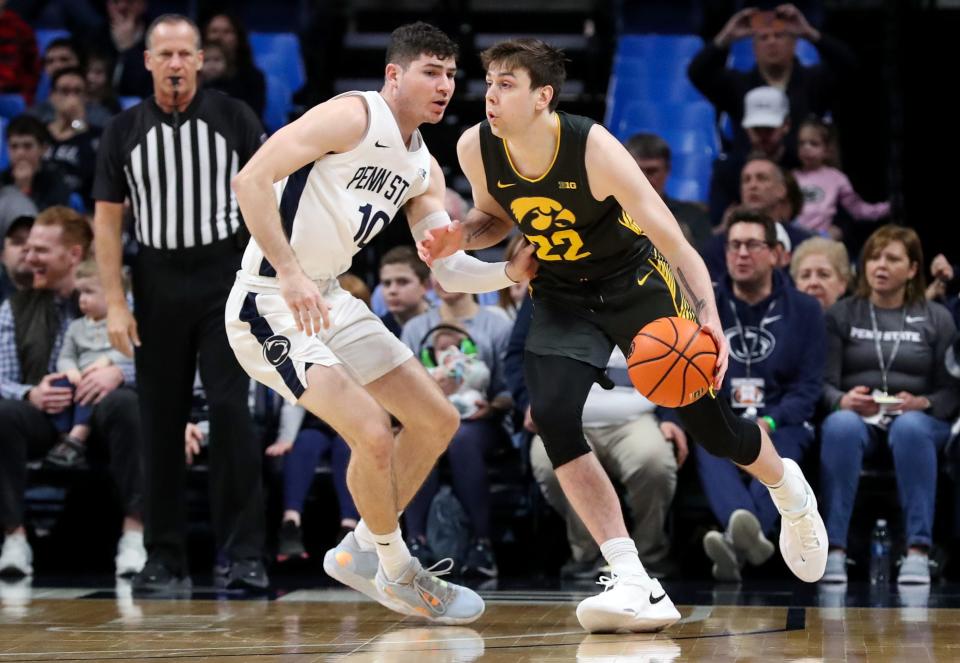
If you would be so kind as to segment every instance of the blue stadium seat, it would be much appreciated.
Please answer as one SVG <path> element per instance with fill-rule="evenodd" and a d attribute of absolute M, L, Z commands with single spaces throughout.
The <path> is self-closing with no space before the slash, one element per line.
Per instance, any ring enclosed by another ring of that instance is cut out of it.
<path fill-rule="evenodd" d="M 686 79 L 689 60 L 671 59 L 656 57 L 631 57 L 617 56 L 614 60 L 612 72 L 616 76 L 626 78 L 651 78 L 674 79 Z"/>
<path fill-rule="evenodd" d="M 18 93 L 5 93 L 0 95 L 0 116 L 9 119 L 21 114 L 26 110 L 26 104 L 22 95 Z"/>
<path fill-rule="evenodd" d="M 703 41 L 699 36 L 689 35 L 634 34 L 621 35 L 618 41 L 617 54 L 626 57 L 659 57 L 663 59 L 681 60 L 688 61 L 703 47 Z"/>
<path fill-rule="evenodd" d="M 655 101 L 659 103 L 671 103 L 675 104 L 705 101 L 701 94 L 696 90 L 685 76 L 683 78 L 654 76 L 630 78 L 613 75 L 608 89 L 606 126 L 612 130 L 616 130 L 628 104 L 637 101 Z"/>
<path fill-rule="evenodd" d="M 284 80 L 269 73 L 266 77 L 266 105 L 264 111 L 264 122 L 268 131 L 273 133 L 287 123 L 289 114 L 292 108 L 292 92 Z"/>
<path fill-rule="evenodd" d="M 294 33 L 279 33 L 251 32 L 249 36 L 255 64 L 261 69 L 265 76 L 273 76 L 281 79 L 288 89 L 294 91 L 300 89 L 306 80 L 305 71 L 300 54 L 299 41 Z"/>
<path fill-rule="evenodd" d="M 753 50 L 753 43 L 751 39 L 742 39 L 732 44 L 727 65 L 731 68 L 743 71 L 748 70 L 755 66 L 755 58 Z M 796 52 L 797 57 L 804 66 L 811 66 L 820 63 L 819 53 L 814 45 L 805 39 L 801 39 L 797 41 Z"/>
<path fill-rule="evenodd" d="M 67 38 L 71 37 L 71 33 L 67 30 L 63 29 L 35 29 L 35 35 L 38 51 L 41 57 L 41 59 L 49 43 L 55 39 L 60 38 Z"/>
<path fill-rule="evenodd" d="M 671 177 L 667 182 L 666 187 L 666 192 L 669 197 L 680 200 L 706 202 L 707 198 L 707 189 L 702 186 L 700 182 L 696 180 Z"/>
<path fill-rule="evenodd" d="M 674 103 L 647 101 L 632 101 L 625 104 L 621 123 L 644 124 L 655 128 L 672 129 L 702 129 L 709 131 L 714 126 L 716 117 L 714 108 L 710 103 L 705 101 L 682 103 Z"/>
<path fill-rule="evenodd" d="M 118 100 L 122 110 L 126 110 L 142 101 L 142 98 L 137 96 L 120 96 Z"/>
<path fill-rule="evenodd" d="M 714 159 L 713 155 L 700 152 L 671 152 L 671 177 L 682 179 L 692 179 L 705 183 L 709 183 Z"/>
<path fill-rule="evenodd" d="M 0 171 L 3 171 L 7 169 L 9 165 L 6 140 L 6 127 L 8 123 L 6 119 L 0 116 Z"/>

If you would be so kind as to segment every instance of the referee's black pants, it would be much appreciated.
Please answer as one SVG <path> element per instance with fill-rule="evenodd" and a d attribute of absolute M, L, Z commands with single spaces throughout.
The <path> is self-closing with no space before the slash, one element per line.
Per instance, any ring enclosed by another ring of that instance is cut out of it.
<path fill-rule="evenodd" d="M 136 408 L 137 394 L 130 388 L 122 386 L 111 392 L 93 407 L 90 420 L 91 430 L 88 446 L 88 457 L 95 462 L 107 455 L 111 475 L 119 491 L 125 516 L 141 516 L 143 482 L 141 437 L 141 426 Z M 60 438 L 51 417 L 24 400 L 0 400 L 0 504 L 0 528 L 11 529 L 24 524 L 24 493 L 26 486 L 28 461 L 44 457 Z"/>
<path fill-rule="evenodd" d="M 234 239 L 230 238 L 205 246 L 166 251 L 142 247 L 134 263 L 134 308 L 142 346 L 135 352 L 140 408 L 144 433 L 146 481 L 145 542 L 150 559 L 164 563 L 173 573 L 187 574 L 184 429 L 190 414 L 197 361 L 210 412 L 209 466 L 211 515 L 217 548 L 235 561 L 262 557 L 264 545 L 264 500 L 261 477 L 261 453 L 248 408 L 249 378 L 240 367 L 227 340 L 224 322 L 225 302 L 234 281 L 241 254 Z"/>

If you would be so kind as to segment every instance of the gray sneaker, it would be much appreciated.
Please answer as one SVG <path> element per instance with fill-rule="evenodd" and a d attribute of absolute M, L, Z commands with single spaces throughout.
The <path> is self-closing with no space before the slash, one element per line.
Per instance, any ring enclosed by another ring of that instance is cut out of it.
<path fill-rule="evenodd" d="M 706 534 L 703 539 L 703 546 L 706 554 L 714 563 L 712 569 L 713 578 L 721 582 L 741 582 L 741 576 L 740 571 L 744 563 L 731 543 L 722 532 L 712 531 Z"/>
<path fill-rule="evenodd" d="M 381 594 L 374 581 L 380 561 L 375 550 L 366 551 L 361 548 L 353 532 L 349 532 L 335 547 L 327 551 L 324 557 L 323 568 L 329 576 L 353 589 L 362 593 L 392 610 L 398 610 L 398 606 Z"/>
<path fill-rule="evenodd" d="M 902 560 L 897 580 L 898 584 L 914 584 L 929 585 L 931 581 L 930 576 L 929 559 L 927 555 L 915 553 L 910 553 Z"/>
<path fill-rule="evenodd" d="M 404 614 L 423 617 L 435 623 L 454 625 L 471 623 L 483 614 L 485 607 L 482 598 L 471 589 L 442 580 L 439 576 L 450 573 L 454 565 L 454 560 L 447 558 L 424 570 L 418 559 L 412 558 L 407 570 L 395 581 L 388 580 L 383 572 L 382 568 L 378 569 L 375 580 L 376 585 L 380 592 L 398 605 L 393 609 Z"/>
<path fill-rule="evenodd" d="M 846 569 L 847 557 L 845 551 L 841 550 L 832 550 L 828 554 L 824 575 L 822 576 L 821 581 L 827 583 L 847 583 L 848 578 Z"/>
<path fill-rule="evenodd" d="M 756 516 L 748 510 L 738 509 L 731 514 L 727 528 L 728 538 L 737 552 L 739 557 L 745 558 L 751 565 L 758 566 L 766 562 L 775 553 L 775 547 L 763 534 L 760 523 Z"/>

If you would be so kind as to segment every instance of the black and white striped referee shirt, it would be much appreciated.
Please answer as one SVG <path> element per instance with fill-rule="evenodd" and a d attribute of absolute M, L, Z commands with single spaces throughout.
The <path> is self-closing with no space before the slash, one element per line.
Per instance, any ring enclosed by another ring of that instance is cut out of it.
<path fill-rule="evenodd" d="M 233 236 L 242 225 L 242 216 L 229 182 L 266 138 L 260 122 L 246 104 L 216 91 L 198 90 L 190 105 L 179 115 L 179 129 L 174 129 L 174 116 L 163 112 L 152 97 L 116 116 L 105 128 L 99 148 L 93 194 L 94 200 L 121 203 L 129 196 L 134 217 L 135 235 L 140 244 L 157 249 L 170 250 L 206 245 Z"/>

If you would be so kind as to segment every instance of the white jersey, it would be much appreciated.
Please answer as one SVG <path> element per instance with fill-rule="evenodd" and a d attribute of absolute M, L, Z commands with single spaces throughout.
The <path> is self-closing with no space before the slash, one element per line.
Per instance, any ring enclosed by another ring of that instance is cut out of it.
<path fill-rule="evenodd" d="M 430 155 L 418 131 L 414 131 L 409 149 L 405 146 L 392 111 L 378 92 L 349 92 L 340 96 L 359 95 L 365 100 L 368 116 L 367 131 L 358 146 L 347 152 L 323 156 L 274 185 L 279 210 L 284 229 L 299 263 L 308 277 L 317 281 L 333 279 L 349 269 L 353 256 L 387 226 L 406 202 L 428 190 L 431 163 Z M 276 273 L 254 239 L 250 239 L 237 278 L 249 289 L 264 291 L 277 289 Z"/>

